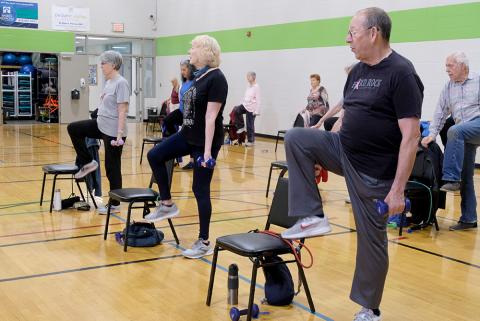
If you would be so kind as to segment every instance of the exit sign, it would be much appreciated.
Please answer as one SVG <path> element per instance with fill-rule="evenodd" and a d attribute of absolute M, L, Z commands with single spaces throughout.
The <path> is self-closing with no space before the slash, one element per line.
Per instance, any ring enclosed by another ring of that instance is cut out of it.
<path fill-rule="evenodd" d="M 124 23 L 112 23 L 112 32 L 119 32 L 123 33 L 124 31 Z"/>

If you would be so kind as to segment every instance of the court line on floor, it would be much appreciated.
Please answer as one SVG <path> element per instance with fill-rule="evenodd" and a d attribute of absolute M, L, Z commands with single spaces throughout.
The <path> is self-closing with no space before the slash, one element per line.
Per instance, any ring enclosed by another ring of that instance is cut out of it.
<path fill-rule="evenodd" d="M 390 243 L 398 244 L 399 245 L 405 247 L 421 252 L 428 254 L 458 263 L 475 268 L 480 269 L 480 265 L 468 262 L 448 256 L 431 251 L 419 248 L 414 246 L 399 242 L 398 240 L 389 240 Z"/>
<path fill-rule="evenodd" d="M 78 230 L 92 228 L 100 227 L 104 227 L 104 223 L 100 225 L 93 225 L 85 226 L 70 228 L 41 231 L 27 232 L 12 234 L 0 235 L 0 238 L 4 238 L 9 237 L 30 235 L 46 233 L 51 233 L 67 231 Z M 266 208 L 262 208 L 246 209 L 233 211 L 229 211 L 215 212 L 211 215 L 216 215 L 228 213 L 235 213 L 249 211 L 262 210 Z M 126 220 L 122 217 L 112 213 L 111 216 L 116 218 L 123 223 L 110 223 L 109 226 L 123 224 Z M 191 215 L 178 217 L 176 220 L 186 218 L 198 217 L 197 213 Z M 263 214 L 261 215 L 247 217 L 245 218 L 249 218 L 262 217 L 267 216 L 267 214 Z M 182 224 L 175 224 L 175 226 L 182 226 L 189 223 L 184 223 Z M 166 228 L 170 226 L 169 225 L 162 226 Z M 194 223 L 197 224 L 199 223 Z"/>
<path fill-rule="evenodd" d="M 183 257 L 183 254 L 176 254 L 174 255 L 162 256 L 153 258 L 145 259 L 130 261 L 119 262 L 115 263 L 100 265 L 71 269 L 61 271 L 57 271 L 44 273 L 28 275 L 16 277 L 6 278 L 0 279 L 0 283 L 4 283 L 9 282 L 30 279 L 58 275 L 91 270 L 99 269 L 104 268 L 108 268 L 125 265 L 141 263 L 149 262 L 174 258 Z"/>
<path fill-rule="evenodd" d="M 296 306 L 310 314 L 320 318 L 326 321 L 334 321 L 333 319 L 321 313 L 317 312 L 317 311 L 312 313 L 309 307 L 306 306 L 301 303 L 297 302 L 294 300 L 292 303 L 292 305 Z M 238 275 L 240 279 L 249 284 L 251 284 L 251 279 L 248 278 L 240 274 Z M 228 269 L 225 267 L 217 263 L 216 267 L 217 269 L 222 271 L 228 273 Z M 212 261 L 203 257 L 200 260 L 212 266 Z M 181 250 L 185 250 L 186 249 L 181 246 L 176 244 L 169 244 L 176 248 Z M 259 289 L 264 289 L 264 287 L 256 282 L 255 287 Z"/>

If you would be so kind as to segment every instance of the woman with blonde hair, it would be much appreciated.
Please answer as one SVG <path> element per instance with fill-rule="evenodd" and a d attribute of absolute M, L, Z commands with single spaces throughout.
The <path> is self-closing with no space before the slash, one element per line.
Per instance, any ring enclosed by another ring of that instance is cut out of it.
<path fill-rule="evenodd" d="M 207 255 L 211 255 L 213 251 L 209 241 L 209 227 L 212 210 L 210 195 L 210 186 L 213 174 L 215 160 L 223 142 L 223 113 L 228 91 L 228 86 L 225 76 L 219 68 L 220 62 L 220 46 L 214 38 L 206 35 L 194 37 L 191 44 L 190 55 L 190 63 L 196 67 L 192 86 L 182 95 L 182 102 L 184 110 L 182 129 L 153 148 L 148 154 L 149 162 L 159 187 L 161 198 L 160 205 L 150 214 L 145 217 L 148 221 L 157 221 L 178 216 L 180 211 L 172 200 L 165 163 L 169 160 L 181 156 L 192 155 L 196 163 L 193 170 L 193 182 L 192 187 L 197 203 L 200 225 L 198 240 L 188 249 L 182 252 L 186 258 L 200 258 Z"/>

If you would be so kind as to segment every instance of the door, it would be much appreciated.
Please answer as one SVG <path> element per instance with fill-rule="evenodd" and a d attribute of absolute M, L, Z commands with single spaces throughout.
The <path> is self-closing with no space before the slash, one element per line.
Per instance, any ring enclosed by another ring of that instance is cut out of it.
<path fill-rule="evenodd" d="M 143 93 L 143 82 L 141 81 L 143 78 L 143 74 L 142 57 L 132 57 L 131 60 L 131 73 L 131 92 L 129 109 L 128 116 L 131 118 L 135 118 L 137 122 L 142 120 Z"/>
<path fill-rule="evenodd" d="M 89 61 L 87 55 L 60 55 L 59 64 L 59 90 L 60 94 L 59 101 L 59 123 L 70 123 L 79 120 L 84 120 L 89 118 L 89 96 L 87 80 L 88 82 L 88 65 Z M 73 90 L 77 90 L 80 92 L 79 99 L 72 99 L 71 94 Z"/>

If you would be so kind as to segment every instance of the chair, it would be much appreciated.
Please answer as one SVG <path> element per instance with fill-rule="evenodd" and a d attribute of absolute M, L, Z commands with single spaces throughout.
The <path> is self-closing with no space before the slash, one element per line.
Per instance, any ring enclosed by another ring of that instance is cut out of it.
<path fill-rule="evenodd" d="M 147 137 L 143 138 L 142 148 L 141 153 L 140 164 L 142 164 L 144 150 L 144 146 L 147 144 L 153 144 L 154 146 L 157 144 L 161 143 L 163 140 L 163 138 L 161 137 Z"/>
<path fill-rule="evenodd" d="M 149 188 L 126 188 L 109 191 L 109 206 L 112 199 L 121 202 L 125 202 L 129 203 L 126 222 L 126 232 L 125 239 L 128 240 L 128 227 L 130 226 L 131 216 L 131 210 L 141 208 L 143 209 L 143 213 L 142 217 L 150 213 L 150 208 L 156 207 L 156 202 L 159 198 L 159 193 L 151 189 L 153 185 L 154 180 L 153 173 L 150 182 Z M 167 172 L 169 175 L 169 184 L 171 184 L 173 173 L 173 160 L 171 160 L 166 163 L 167 167 Z M 110 216 L 110 205 L 108 208 L 105 228 L 104 233 L 104 240 L 107 240 Z M 171 219 L 167 219 L 173 235 L 177 244 L 179 244 L 179 240 L 176 233 L 174 226 Z M 128 244 L 125 240 L 124 246 L 124 252 L 126 252 Z M 143 203 L 143 206 L 132 206 L 136 203 Z"/>
<path fill-rule="evenodd" d="M 97 205 L 91 191 L 88 186 L 87 181 L 83 178 L 79 180 L 74 178 L 74 174 L 78 172 L 79 168 L 73 164 L 50 164 L 42 167 L 43 173 L 44 171 L 42 186 L 40 201 L 40 207 L 43 203 L 43 198 L 46 180 L 46 175 L 54 175 L 53 180 L 50 203 L 50 207 L 49 212 L 52 213 L 54 195 L 56 183 L 57 180 L 74 180 L 80 192 L 83 201 L 85 201 L 85 197 L 81 188 L 79 182 L 86 182 L 87 190 L 91 197 L 95 208 L 97 208 Z M 57 177 L 59 176 L 63 176 L 67 175 L 70 177 Z M 73 191 L 73 184 L 72 189 Z"/>
<path fill-rule="evenodd" d="M 283 138 L 286 133 L 286 130 L 278 130 L 276 138 L 275 148 L 275 152 L 277 152 L 278 142 L 281 136 Z"/>
<path fill-rule="evenodd" d="M 426 149 L 421 146 L 418 147 L 416 155 L 415 163 L 405 189 L 405 196 L 409 198 L 412 202 L 412 208 L 411 212 L 414 213 L 416 204 L 415 200 L 419 198 L 420 195 L 426 191 L 428 193 L 430 200 L 429 204 L 430 211 L 428 214 L 429 219 L 413 226 L 412 230 L 422 229 L 433 223 L 437 231 L 439 230 L 436 214 L 437 208 L 445 208 L 445 200 L 446 196 L 445 192 L 440 191 L 441 177 L 440 179 L 441 171 L 440 167 L 442 157 L 435 162 L 434 157 L 435 153 L 441 153 L 440 147 L 436 143 L 432 143 L 428 149 Z M 401 237 L 403 230 L 403 224 L 406 218 L 406 213 L 402 213 L 400 223 L 399 234 Z"/>
<path fill-rule="evenodd" d="M 288 165 L 286 161 L 273 161 L 275 162 L 271 162 L 267 184 L 266 193 L 266 197 L 268 197 L 269 190 L 272 171 L 274 168 L 277 169 L 281 169 L 281 171 L 279 177 L 283 177 L 288 170 Z"/>
<path fill-rule="evenodd" d="M 206 303 L 210 307 L 213 290 L 214 281 L 219 250 L 220 251 L 226 250 L 241 256 L 249 258 L 253 263 L 248 306 L 247 321 L 250 321 L 252 317 L 252 309 L 256 285 L 257 270 L 261 267 L 265 266 L 264 259 L 266 257 L 285 254 L 293 254 L 292 249 L 282 240 L 273 236 L 260 233 L 243 233 L 219 237 L 216 241 L 213 257 Z M 293 226 L 296 222 L 296 218 L 288 216 L 288 179 L 284 177 L 280 177 L 278 181 L 265 229 L 269 229 L 272 224 L 286 228 Z M 303 284 L 311 312 L 314 313 L 315 309 L 304 271 L 302 265 L 294 259 L 285 261 L 282 263 L 296 263 L 297 265 L 300 279 Z M 279 263 L 271 263 L 270 265 L 274 265 Z"/>
<path fill-rule="evenodd" d="M 160 117 L 159 113 L 158 115 L 157 112 L 157 108 L 155 107 L 151 108 L 148 108 L 147 110 L 146 129 L 146 133 L 148 133 L 148 128 L 151 127 L 153 133 L 155 130 L 156 124 L 160 125 L 159 126 L 159 131 L 161 130 Z"/>

